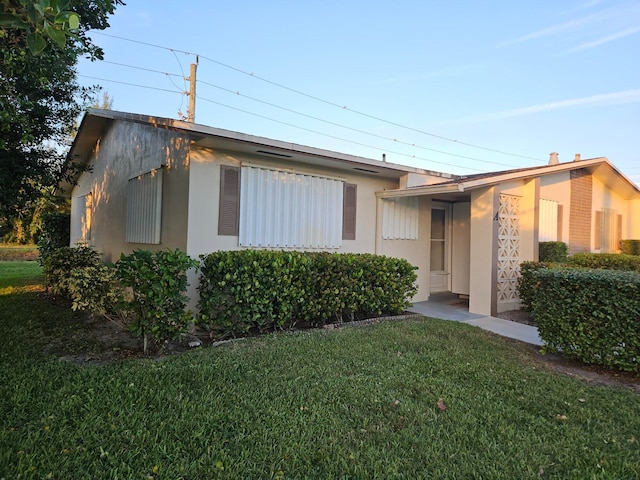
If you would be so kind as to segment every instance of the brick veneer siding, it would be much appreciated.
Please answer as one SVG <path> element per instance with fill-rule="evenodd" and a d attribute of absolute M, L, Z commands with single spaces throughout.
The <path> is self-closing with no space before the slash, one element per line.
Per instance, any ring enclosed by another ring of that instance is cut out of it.
<path fill-rule="evenodd" d="M 569 254 L 581 252 L 589 252 L 591 248 L 591 229 L 592 207 L 592 178 L 588 171 L 582 169 L 570 171 L 570 203 L 569 226 L 569 240 L 568 244 Z"/>

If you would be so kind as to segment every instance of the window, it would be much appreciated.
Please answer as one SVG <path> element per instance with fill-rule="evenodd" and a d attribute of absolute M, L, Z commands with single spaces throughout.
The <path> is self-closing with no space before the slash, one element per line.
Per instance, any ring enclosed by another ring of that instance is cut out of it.
<path fill-rule="evenodd" d="M 622 234 L 622 215 L 617 214 L 616 210 L 607 208 L 595 212 L 594 229 L 594 249 L 599 250 L 603 253 L 615 253 L 619 251 Z"/>
<path fill-rule="evenodd" d="M 239 219 L 239 245 L 250 247 L 310 248 L 339 248 L 342 244 L 344 218 L 343 213 L 344 186 L 343 181 L 312 175 L 247 166 L 241 168 Z"/>
<path fill-rule="evenodd" d="M 398 197 L 400 198 L 382 199 L 383 215 L 383 239 L 403 239 L 414 240 L 418 239 L 418 220 L 419 210 L 417 197 Z"/>
<path fill-rule="evenodd" d="M 88 192 L 88 194 L 76 197 L 75 201 L 76 203 L 76 214 L 73 227 L 74 231 L 73 238 L 80 242 L 86 242 L 91 240 L 91 231 L 93 207 L 92 194 Z"/>
<path fill-rule="evenodd" d="M 156 169 L 128 180 L 127 201 L 126 242 L 133 243 L 160 244 L 162 199 L 162 169 Z"/>

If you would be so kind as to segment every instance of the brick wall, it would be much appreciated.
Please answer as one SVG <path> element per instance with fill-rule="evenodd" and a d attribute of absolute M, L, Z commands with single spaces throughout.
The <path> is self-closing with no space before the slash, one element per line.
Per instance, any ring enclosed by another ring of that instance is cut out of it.
<path fill-rule="evenodd" d="M 592 206 L 592 178 L 588 171 L 584 169 L 570 171 L 570 203 L 569 226 L 569 240 L 568 245 L 570 254 L 581 252 L 589 252 L 591 247 L 591 228 Z"/>

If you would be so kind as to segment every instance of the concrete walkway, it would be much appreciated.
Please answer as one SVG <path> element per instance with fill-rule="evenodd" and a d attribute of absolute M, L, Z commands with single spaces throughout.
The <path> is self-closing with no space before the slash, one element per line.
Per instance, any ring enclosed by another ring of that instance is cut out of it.
<path fill-rule="evenodd" d="M 541 346 L 543 343 L 538 334 L 538 330 L 536 327 L 494 317 L 469 313 L 467 303 L 454 295 L 448 294 L 441 295 L 431 295 L 430 301 L 415 303 L 409 310 L 429 317 L 462 322 L 479 327 L 505 337 L 522 341 L 531 344 Z"/>

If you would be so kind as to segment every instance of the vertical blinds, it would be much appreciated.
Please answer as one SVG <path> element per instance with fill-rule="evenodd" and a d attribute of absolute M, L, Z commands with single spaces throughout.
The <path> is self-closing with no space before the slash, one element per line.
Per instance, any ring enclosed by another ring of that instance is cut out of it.
<path fill-rule="evenodd" d="M 240 206 L 239 245 L 251 247 L 308 248 L 340 248 L 342 244 L 343 181 L 312 175 L 254 167 L 244 166 L 241 171 Z"/>

